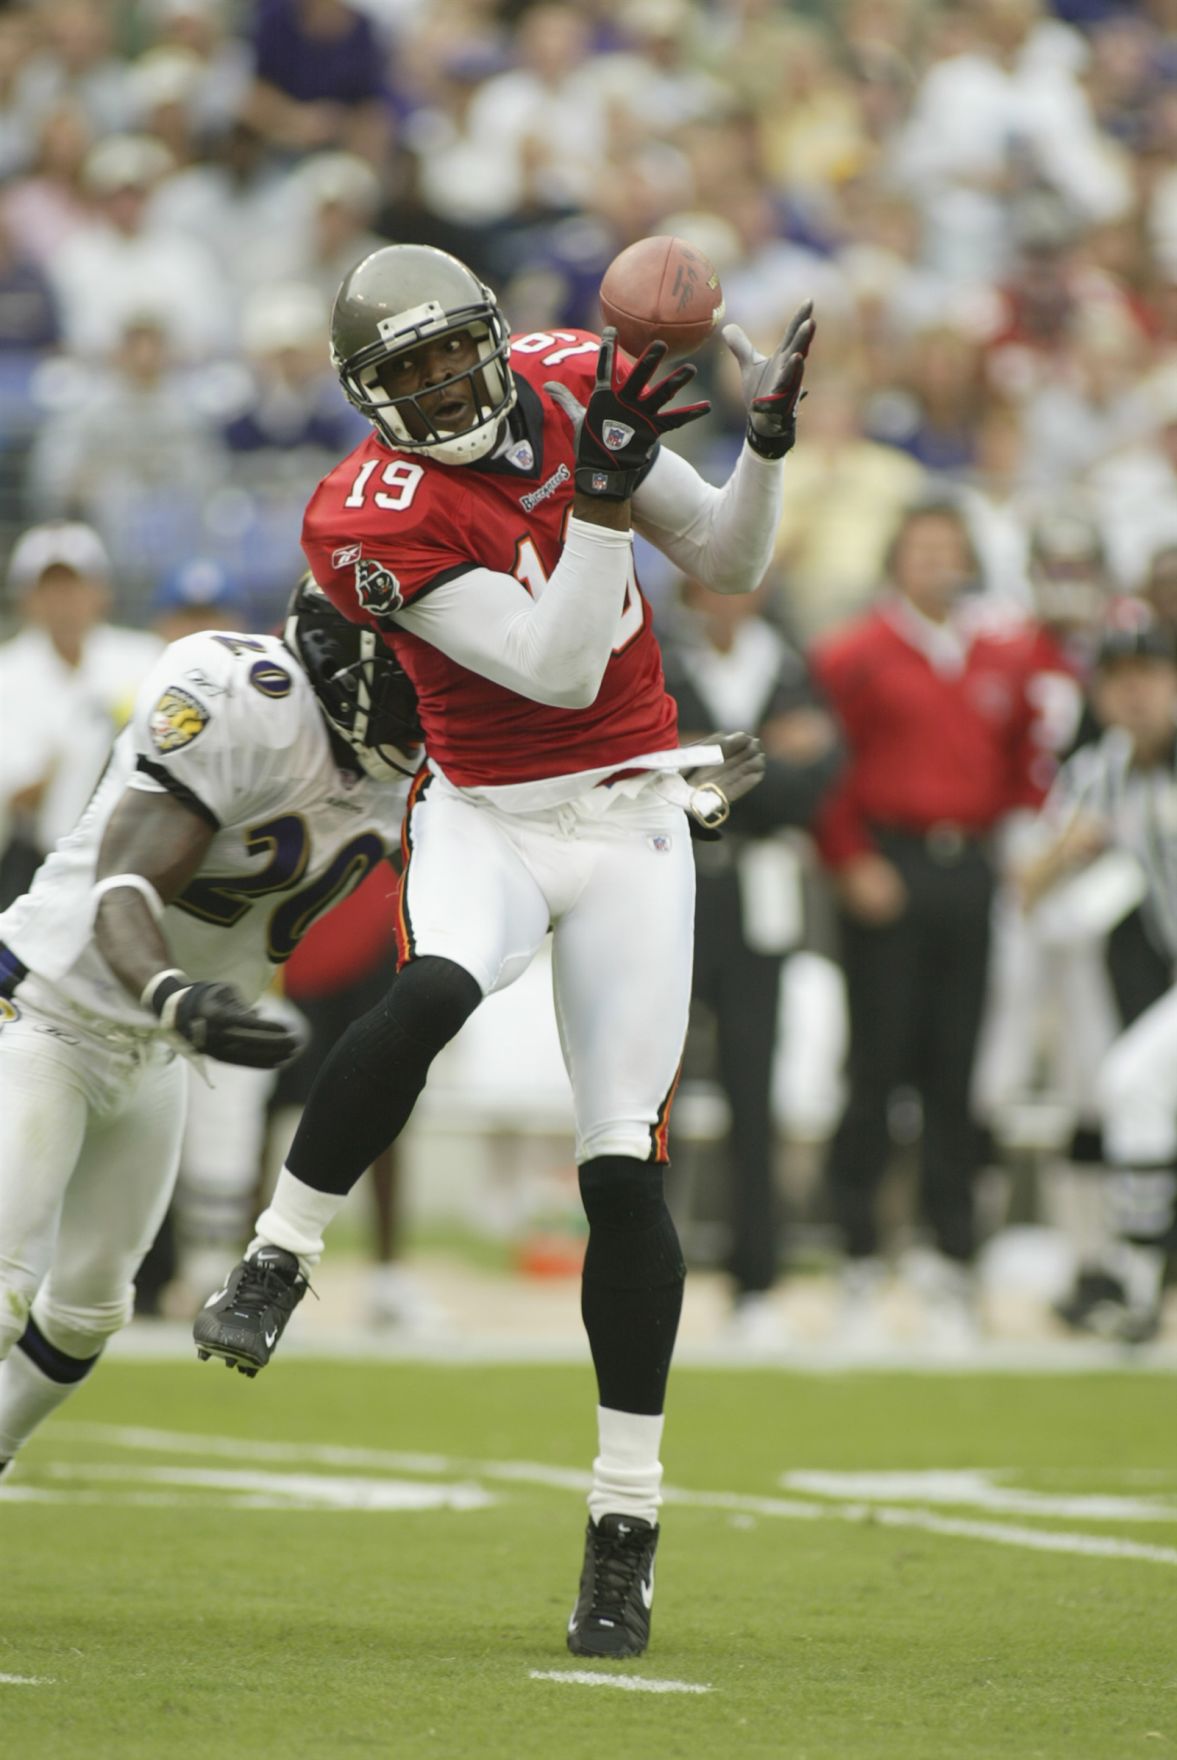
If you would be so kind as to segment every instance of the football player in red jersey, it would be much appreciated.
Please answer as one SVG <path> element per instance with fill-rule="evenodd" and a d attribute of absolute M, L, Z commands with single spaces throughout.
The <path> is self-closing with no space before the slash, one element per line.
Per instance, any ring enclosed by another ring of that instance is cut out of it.
<path fill-rule="evenodd" d="M 649 537 L 685 574 L 723 592 L 750 592 L 766 572 L 779 515 L 780 461 L 790 448 L 813 320 L 805 306 L 772 358 L 761 357 L 734 326 L 724 333 L 741 369 L 748 414 L 747 442 L 727 485 L 713 489 L 659 441 L 709 406 L 668 407 L 695 369 L 685 365 L 655 379 L 665 348 L 654 343 L 634 365 L 619 356 L 614 336 L 563 330 L 511 337 L 492 293 L 458 260 L 425 246 L 389 246 L 368 257 L 344 279 L 332 316 L 333 357 L 347 396 L 372 422 L 373 434 L 320 483 L 307 509 L 302 542 L 316 582 L 346 617 L 375 631 L 394 651 L 415 685 L 427 752 L 405 819 L 399 974 L 384 1003 L 351 1027 L 326 1061 L 254 1243 L 195 1325 L 198 1347 L 252 1373 L 266 1364 L 323 1248 L 322 1233 L 365 1168 L 405 1125 L 433 1059 L 484 997 L 521 974 L 551 928 L 557 1014 L 574 1096 L 581 1193 L 590 1225 L 581 1302 L 599 1384 L 599 1429 L 582 1581 L 567 1640 L 575 1654 L 633 1656 L 646 1649 L 657 1537 L 663 1399 L 681 1304 L 684 1264 L 663 1191 L 667 1128 L 689 1007 L 694 876 L 687 816 L 722 817 L 723 797 L 753 786 L 764 760 L 746 734 L 709 747 L 681 748 L 650 617 L 632 569 L 631 527 Z"/>

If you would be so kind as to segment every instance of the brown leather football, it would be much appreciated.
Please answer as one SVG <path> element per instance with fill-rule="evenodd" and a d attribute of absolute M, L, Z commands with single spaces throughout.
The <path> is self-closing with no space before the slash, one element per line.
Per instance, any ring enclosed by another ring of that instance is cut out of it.
<path fill-rule="evenodd" d="M 636 357 L 656 338 L 667 343 L 671 357 L 693 353 L 712 335 L 724 317 L 724 301 L 718 274 L 703 253 L 677 236 L 654 236 L 627 247 L 612 261 L 601 283 L 600 300 L 604 321 L 617 329 L 620 345 Z"/>

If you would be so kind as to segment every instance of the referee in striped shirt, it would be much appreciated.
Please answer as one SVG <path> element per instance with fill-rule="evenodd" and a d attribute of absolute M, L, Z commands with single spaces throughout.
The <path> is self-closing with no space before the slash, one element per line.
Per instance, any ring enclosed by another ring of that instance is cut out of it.
<path fill-rule="evenodd" d="M 1073 892 L 1082 871 L 1087 903 L 1116 923 L 1108 938 L 1109 971 L 1124 1027 L 1100 1070 L 1097 1096 L 1106 1162 L 1113 1173 L 1109 1191 L 1112 1223 L 1120 1241 L 1114 1265 L 1117 1287 L 1090 1317 L 1090 1328 L 1125 1343 L 1145 1343 L 1159 1332 L 1165 1266 L 1177 1247 L 1177 653 L 1171 632 L 1150 618 L 1147 608 L 1126 602 L 1101 637 L 1092 687 L 1094 709 L 1106 731 L 1096 743 L 1080 748 L 1061 769 L 1045 812 L 1059 827 L 1054 843 L 1022 874 L 1022 897 L 1029 910 L 1070 881 Z"/>

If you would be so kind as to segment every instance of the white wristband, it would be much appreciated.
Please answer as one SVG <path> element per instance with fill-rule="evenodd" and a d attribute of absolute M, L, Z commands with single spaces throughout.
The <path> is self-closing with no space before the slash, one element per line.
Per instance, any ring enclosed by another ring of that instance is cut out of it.
<path fill-rule="evenodd" d="M 96 904 L 109 892 L 121 889 L 134 889 L 143 897 L 154 919 L 158 922 L 164 914 L 165 906 L 153 884 L 143 875 L 131 872 L 105 877 L 96 883 L 91 892 Z"/>
<path fill-rule="evenodd" d="M 168 980 L 180 980 L 180 987 L 188 987 L 193 982 L 181 968 L 170 968 L 157 972 L 144 986 L 140 996 L 140 1004 L 156 1013 L 155 996 L 162 984 Z"/>

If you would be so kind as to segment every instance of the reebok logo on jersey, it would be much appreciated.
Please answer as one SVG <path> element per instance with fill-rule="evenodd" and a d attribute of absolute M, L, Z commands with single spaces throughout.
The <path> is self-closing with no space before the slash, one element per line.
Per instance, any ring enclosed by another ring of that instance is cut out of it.
<path fill-rule="evenodd" d="M 332 553 L 331 562 L 333 568 L 339 570 L 346 568 L 359 561 L 362 555 L 362 544 L 354 543 L 337 549 Z"/>
<path fill-rule="evenodd" d="M 634 437 L 634 429 L 622 423 L 607 420 L 602 425 L 602 437 L 606 448 L 612 451 L 619 451 Z"/>
<path fill-rule="evenodd" d="M 397 610 L 404 602 L 399 581 L 393 572 L 378 562 L 371 560 L 358 560 L 355 565 L 355 588 L 357 601 L 361 609 L 379 618 Z"/>
<path fill-rule="evenodd" d="M 566 464 L 561 463 L 555 472 L 538 488 L 520 497 L 520 506 L 525 512 L 529 512 L 553 494 L 561 485 L 570 480 L 571 472 Z"/>
<path fill-rule="evenodd" d="M 171 753 L 191 743 L 203 730 L 210 718 L 208 710 L 192 695 L 177 685 L 168 689 L 157 702 L 149 717 L 149 731 L 153 744 L 161 754 Z"/>

